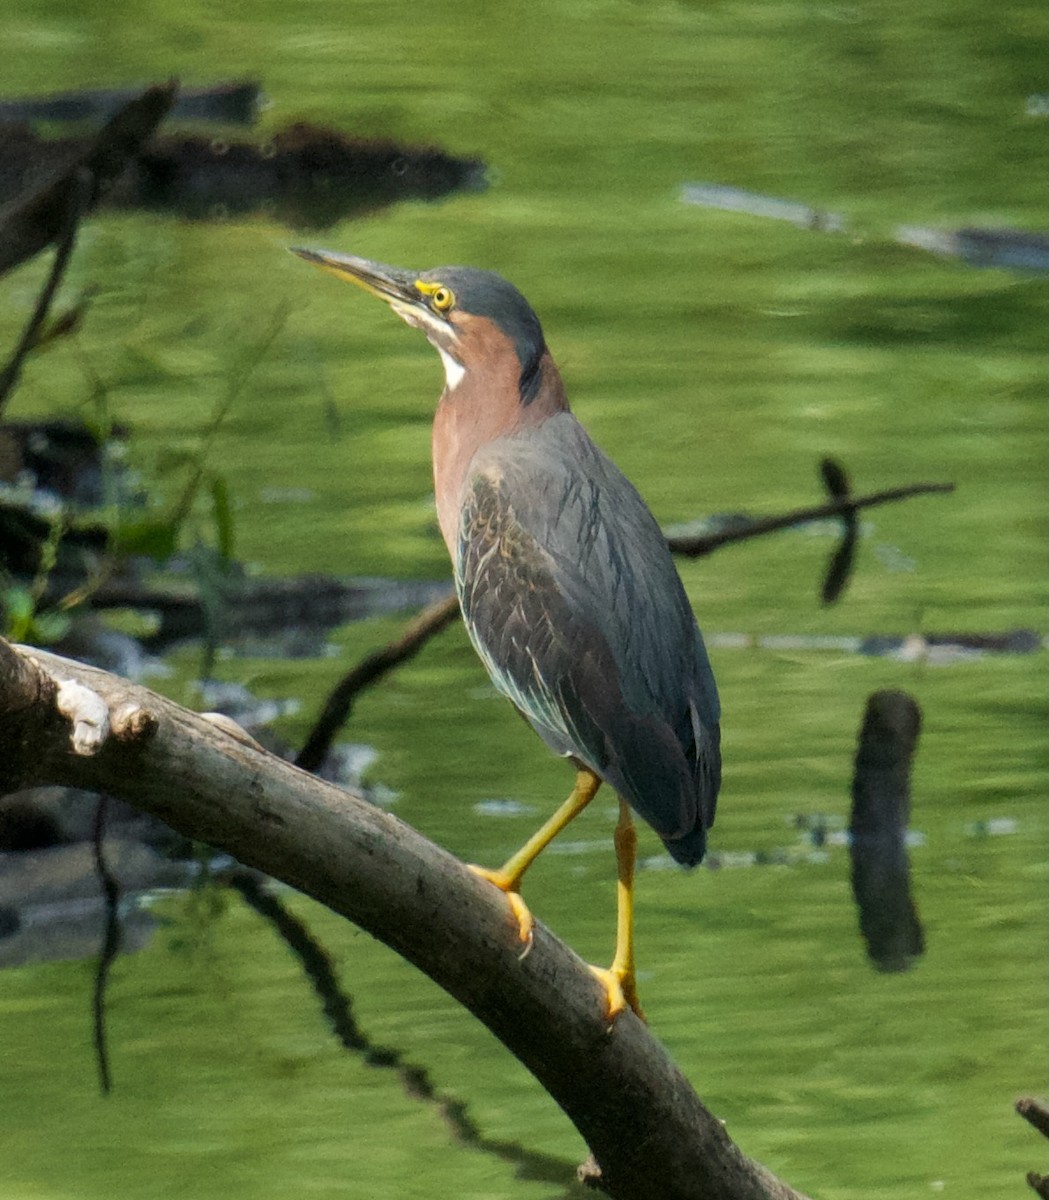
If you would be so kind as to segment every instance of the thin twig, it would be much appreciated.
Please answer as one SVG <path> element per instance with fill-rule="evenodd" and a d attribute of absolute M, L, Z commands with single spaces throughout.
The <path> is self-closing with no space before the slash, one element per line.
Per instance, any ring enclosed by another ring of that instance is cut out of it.
<path fill-rule="evenodd" d="M 799 509 L 777 516 L 755 520 L 743 527 L 728 529 L 705 535 L 669 537 L 667 542 L 673 553 L 688 557 L 700 557 L 731 543 L 739 542 L 819 519 L 837 517 L 863 509 L 919 495 L 954 492 L 954 483 L 917 483 Z"/>
<path fill-rule="evenodd" d="M 224 874 L 224 881 L 240 894 L 245 903 L 272 926 L 298 960 L 322 1003 L 323 1009 L 340 1044 L 347 1050 L 366 1051 L 369 1045 L 360 1033 L 352 1013 L 352 999 L 341 990 L 330 958 L 304 924 L 275 896 L 266 888 L 266 877 L 239 866 Z"/>
<path fill-rule="evenodd" d="M 193 458 L 191 474 L 173 505 L 168 520 L 174 526 L 180 526 L 189 514 L 192 504 L 205 476 L 207 458 L 227 416 L 249 381 L 253 373 L 262 361 L 285 326 L 291 307 L 288 302 L 283 301 L 275 308 L 269 323 L 258 342 L 242 353 L 227 375 L 225 391 L 217 403 L 202 434 L 198 448 Z"/>
<path fill-rule="evenodd" d="M 0 377 L 0 413 L 18 380 L 24 360 L 35 343 L 65 270 L 75 243 L 80 219 L 88 204 L 94 188 L 94 177 L 85 166 L 72 173 L 67 206 L 52 268 L 38 299 L 35 308 L 11 357 Z"/>

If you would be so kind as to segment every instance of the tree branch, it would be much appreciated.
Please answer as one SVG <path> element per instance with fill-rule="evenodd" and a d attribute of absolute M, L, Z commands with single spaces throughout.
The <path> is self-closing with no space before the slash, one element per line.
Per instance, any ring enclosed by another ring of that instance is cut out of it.
<path fill-rule="evenodd" d="M 53 655 L 0 641 L 0 791 L 50 783 L 82 787 L 118 797 L 156 815 L 185 835 L 208 843 L 318 899 L 400 953 L 467 1007 L 526 1065 L 572 1120 L 599 1163 L 601 1190 L 621 1200 L 806 1200 L 738 1149 L 643 1023 L 627 1011 L 610 1027 L 603 1013 L 603 989 L 579 958 L 538 922 L 532 951 L 521 959 L 503 895 L 395 817 L 270 755 L 247 738 L 233 737 L 208 720 L 122 679 Z M 85 738 L 82 726 L 102 731 L 92 691 L 109 711 L 108 734 Z"/>
<path fill-rule="evenodd" d="M 921 482 L 858 496 L 833 500 L 823 504 L 793 510 L 781 515 L 758 519 L 745 526 L 728 529 L 705 535 L 671 537 L 667 539 L 673 553 L 689 557 L 700 557 L 728 544 L 747 540 L 818 519 L 838 517 L 855 512 L 860 509 L 897 501 L 919 495 L 954 492 L 954 483 L 925 483 Z"/>
<path fill-rule="evenodd" d="M 336 734 L 348 718 L 355 698 L 360 691 L 383 676 L 395 666 L 413 657 L 429 639 L 451 624 L 460 614 L 457 597 L 453 594 L 427 606 L 409 624 L 399 638 L 365 657 L 344 676 L 328 696 L 323 710 L 296 759 L 296 765 L 305 770 L 316 771 L 323 761 Z"/>

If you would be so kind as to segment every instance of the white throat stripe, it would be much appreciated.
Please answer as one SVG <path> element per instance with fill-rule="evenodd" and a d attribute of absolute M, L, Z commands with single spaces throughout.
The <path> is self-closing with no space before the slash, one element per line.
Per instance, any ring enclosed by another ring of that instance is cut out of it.
<path fill-rule="evenodd" d="M 462 380 L 465 374 L 465 368 L 442 348 L 437 348 L 445 370 L 447 387 L 449 391 L 454 390 Z"/>

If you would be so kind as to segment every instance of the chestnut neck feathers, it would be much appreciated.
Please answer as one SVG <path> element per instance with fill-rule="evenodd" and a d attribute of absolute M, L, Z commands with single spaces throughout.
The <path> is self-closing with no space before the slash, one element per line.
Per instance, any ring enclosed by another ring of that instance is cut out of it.
<path fill-rule="evenodd" d="M 528 395 L 522 395 L 522 366 L 513 342 L 494 322 L 475 319 L 477 327 L 471 330 L 470 355 L 462 364 L 463 374 L 455 386 L 447 386 L 441 395 L 435 416 L 432 437 L 434 479 L 439 525 L 454 563 L 456 556 L 462 489 L 470 474 L 470 465 L 477 451 L 493 441 L 540 425 L 553 415 L 569 409 L 560 373 L 548 351 L 544 349 L 533 378 L 524 380 Z"/>

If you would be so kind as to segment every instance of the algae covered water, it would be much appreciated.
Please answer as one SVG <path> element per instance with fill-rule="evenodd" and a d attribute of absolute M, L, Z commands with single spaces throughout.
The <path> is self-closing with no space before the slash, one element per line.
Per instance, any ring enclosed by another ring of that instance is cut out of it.
<path fill-rule="evenodd" d="M 263 216 L 213 223 L 128 212 L 94 219 L 84 230 L 64 288 L 99 288 L 81 333 L 30 363 L 10 415 L 94 413 L 102 390 L 110 417 L 132 428 L 131 461 L 152 479 L 170 453 L 195 446 L 245 361 L 252 373 L 215 434 L 210 463 L 229 487 L 238 558 L 269 575 L 311 571 L 431 582 L 450 573 L 433 514 L 428 428 L 443 373 L 429 346 L 378 305 L 308 270 L 284 248 L 306 242 L 418 268 L 454 262 L 497 269 L 537 308 L 578 417 L 637 485 L 664 526 L 818 503 L 820 458 L 840 460 L 858 493 L 920 481 L 955 482 L 956 490 L 864 512 L 853 576 L 839 604 L 818 599 L 837 525 L 812 525 L 678 564 L 714 659 L 724 706 L 725 781 L 708 869 L 669 870 L 654 834 L 642 832 L 637 914 L 640 987 L 650 1024 L 745 1151 L 819 1200 L 895 1200 L 932 1194 L 989 1200 L 1020 1194 L 1043 1151 L 1011 1103 L 1045 1088 L 1045 276 L 973 263 L 908 243 L 899 230 L 1040 229 L 1045 175 L 1044 12 L 1033 4 L 716 5 L 556 2 L 522 7 L 248 3 L 223 14 L 167 5 L 79 5 L 75 13 L 15 0 L 4 15 L 9 95 L 182 76 L 193 82 L 255 74 L 270 99 L 262 130 L 300 119 L 486 161 L 488 188 L 386 207 L 311 233 Z M 162 925 L 144 950 L 117 961 L 108 999 L 114 1093 L 98 1098 L 90 1038 L 91 962 L 51 962 L 0 976 L 0 1194 L 14 1198 L 453 1197 L 474 1200 L 566 1197 L 583 1145 L 551 1100 L 480 1026 L 385 948 L 300 897 L 288 901 L 329 950 L 369 1043 L 424 1069 L 439 1097 L 463 1102 L 481 1134 L 470 1142 L 393 1067 L 338 1047 L 298 966 L 259 918 L 230 893 L 189 892 L 161 902 Z M 375 749 L 368 773 L 401 817 L 469 861 L 498 864 L 565 795 L 571 777 L 495 694 L 458 626 L 359 701 L 346 738 Z M 921 705 L 908 852 L 927 949 L 906 973 L 873 970 L 858 929 L 845 834 L 855 742 L 868 695 L 903 688 Z M 602 797 L 529 874 L 527 898 L 537 914 L 589 960 L 607 960 L 614 931 L 613 797 Z M 219 656 L 215 673 L 265 698 L 299 702 L 277 725 L 295 743 L 343 667 L 397 634 L 403 620 L 385 616 L 339 629 L 336 657 Z M 46 269 L 41 260 L 4 279 L 3 345 L 13 345 Z M 771 209 L 685 204 L 684 184 L 730 187 L 774 202 Z M 937 652 L 935 635 L 1007 635 L 1019 629 L 1034 636 L 1003 651 Z M 186 702 L 200 654 L 185 648 L 157 687 Z M 841 218 L 797 222 L 778 203 Z M 888 639 L 891 654 L 856 653 L 871 638 Z"/>

